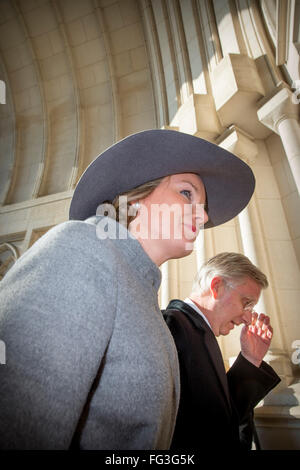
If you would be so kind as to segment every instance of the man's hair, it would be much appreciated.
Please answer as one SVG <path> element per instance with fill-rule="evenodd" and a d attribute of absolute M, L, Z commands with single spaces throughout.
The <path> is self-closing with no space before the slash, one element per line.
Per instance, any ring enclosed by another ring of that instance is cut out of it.
<path fill-rule="evenodd" d="M 211 258 L 203 264 L 196 276 L 193 286 L 193 292 L 200 294 L 208 291 L 210 287 L 211 281 L 215 276 L 219 276 L 223 278 L 226 283 L 237 285 L 243 282 L 246 278 L 250 278 L 264 289 L 268 287 L 268 281 L 266 275 L 259 270 L 247 257 L 239 253 L 227 252 L 223 252 Z"/>

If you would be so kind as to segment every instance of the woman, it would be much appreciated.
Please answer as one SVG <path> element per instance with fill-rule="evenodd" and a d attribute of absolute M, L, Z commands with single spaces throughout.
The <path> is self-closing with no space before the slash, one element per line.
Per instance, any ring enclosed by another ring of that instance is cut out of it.
<path fill-rule="evenodd" d="M 109 148 L 88 167 L 76 187 L 70 209 L 70 221 L 56 226 L 31 247 L 12 268 L 1 283 L 0 339 L 6 343 L 7 364 L 0 369 L 0 444 L 1 448 L 46 449 L 82 448 L 87 449 L 167 449 L 171 443 L 179 397 L 179 375 L 176 348 L 158 307 L 157 294 L 160 283 L 159 265 L 169 259 L 188 255 L 201 225 L 212 227 L 229 220 L 240 212 L 248 202 L 254 189 L 254 177 L 249 167 L 233 155 L 208 142 L 189 135 L 167 130 L 149 130 L 128 137 Z M 113 202 L 113 218 L 105 215 L 109 210 L 108 202 Z M 164 210 L 153 213 L 162 203 Z M 124 208 L 129 217 L 123 217 Z"/>

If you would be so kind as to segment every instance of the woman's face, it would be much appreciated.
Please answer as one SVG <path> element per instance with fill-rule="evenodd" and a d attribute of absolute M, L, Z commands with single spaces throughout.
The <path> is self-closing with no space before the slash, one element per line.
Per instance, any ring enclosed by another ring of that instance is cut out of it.
<path fill-rule="evenodd" d="M 130 224 L 130 230 L 139 240 L 148 254 L 149 250 L 154 253 L 155 263 L 158 259 L 160 264 L 170 258 L 178 258 L 186 256 L 192 251 L 194 242 L 198 234 L 201 227 L 207 222 L 208 218 L 207 214 L 204 208 L 206 195 L 204 185 L 199 176 L 192 173 L 184 173 L 165 177 L 149 196 L 139 201 L 141 206 L 134 221 Z"/>

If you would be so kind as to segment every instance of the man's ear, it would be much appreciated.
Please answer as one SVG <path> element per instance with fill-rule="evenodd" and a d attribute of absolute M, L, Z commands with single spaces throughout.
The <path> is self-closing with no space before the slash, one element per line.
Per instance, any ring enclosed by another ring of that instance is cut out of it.
<path fill-rule="evenodd" d="M 222 277 L 218 276 L 216 276 L 211 280 L 210 289 L 211 293 L 214 299 L 217 299 L 220 295 L 221 292 L 220 291 L 223 286 L 223 281 Z"/>

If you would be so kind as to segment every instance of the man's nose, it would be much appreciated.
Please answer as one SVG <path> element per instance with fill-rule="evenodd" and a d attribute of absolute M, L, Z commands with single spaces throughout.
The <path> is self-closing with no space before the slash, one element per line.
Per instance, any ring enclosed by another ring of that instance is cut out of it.
<path fill-rule="evenodd" d="M 242 318 L 243 321 L 246 325 L 250 325 L 251 324 L 252 314 L 252 310 L 244 310 Z"/>

